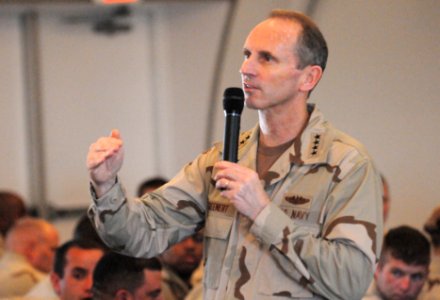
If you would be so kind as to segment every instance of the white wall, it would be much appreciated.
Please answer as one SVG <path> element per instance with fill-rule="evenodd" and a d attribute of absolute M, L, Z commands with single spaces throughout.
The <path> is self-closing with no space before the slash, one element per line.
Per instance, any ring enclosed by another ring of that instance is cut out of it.
<path fill-rule="evenodd" d="M 130 34 L 113 37 L 96 36 L 84 25 L 70 26 L 58 23 L 58 14 L 46 13 L 41 23 L 43 49 L 44 114 L 45 146 L 48 164 L 48 201 L 59 206 L 86 205 L 88 201 L 87 188 L 87 175 L 84 164 L 85 154 L 91 141 L 118 126 L 126 140 L 127 159 L 122 176 L 131 194 L 139 181 L 162 170 L 162 175 L 171 176 L 181 166 L 205 148 L 205 131 L 207 126 L 215 126 L 214 139 L 221 139 L 223 132 L 223 115 L 221 107 L 221 93 L 225 87 L 240 85 L 238 70 L 242 59 L 242 44 L 249 30 L 267 14 L 271 8 L 280 7 L 304 10 L 310 1 L 293 1 L 243 0 L 238 2 L 238 9 L 227 49 L 224 71 L 221 78 L 215 118 L 208 123 L 205 116 L 208 109 L 212 74 L 222 27 L 229 4 L 225 1 L 156 4 L 135 14 L 134 20 L 136 27 Z M 323 79 L 311 99 L 336 126 L 356 137 L 365 144 L 390 183 L 392 204 L 388 228 L 403 223 L 421 228 L 431 209 L 439 204 L 436 193 L 440 184 L 439 158 L 436 153 L 440 147 L 438 139 L 440 106 L 438 99 L 440 85 L 436 82 L 440 75 L 439 52 L 440 4 L 437 0 L 363 1 L 331 0 L 317 2 L 314 18 L 326 36 L 330 49 L 329 63 Z M 22 87 L 18 21 L 0 13 L 0 75 L 1 127 L 0 188 L 11 188 L 27 195 L 25 142 L 24 138 Z M 246 110 L 243 114 L 242 128 L 247 129 L 256 122 L 255 113 Z M 153 146 L 146 141 L 159 136 L 158 146 Z"/>
<path fill-rule="evenodd" d="M 20 38 L 18 27 L 18 22 L 15 17 L 0 17 L 0 123 L 0 143 L 1 147 L 0 154 L 0 187 L 17 191 L 25 195 L 28 194 L 26 168 L 26 151 L 24 146 L 24 131 L 25 125 L 23 101 L 20 100 L 23 98 L 22 74 Z"/>
<path fill-rule="evenodd" d="M 422 227 L 432 208 L 440 204 L 437 192 L 440 185 L 440 159 L 437 152 L 440 148 L 440 140 L 438 136 L 440 129 L 439 115 L 440 111 L 440 85 L 436 82 L 440 75 L 440 61 L 437 56 L 440 51 L 438 32 L 440 28 L 440 2 L 434 0 L 428 1 L 372 1 L 372 5 L 367 5 L 365 1 L 322 1 L 315 14 L 329 41 L 330 57 L 327 73 L 319 89 L 314 97 L 330 119 L 339 127 L 355 136 L 365 144 L 374 158 L 378 167 L 388 179 L 390 185 L 392 202 L 388 227 L 404 223 L 418 227 Z"/>

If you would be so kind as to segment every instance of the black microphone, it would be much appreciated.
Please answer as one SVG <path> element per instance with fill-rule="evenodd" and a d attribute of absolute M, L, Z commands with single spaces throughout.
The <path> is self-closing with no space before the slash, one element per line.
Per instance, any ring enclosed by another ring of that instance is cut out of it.
<path fill-rule="evenodd" d="M 225 116 L 224 146 L 223 151 L 223 160 L 233 162 L 237 162 L 238 160 L 237 156 L 238 152 L 239 135 L 240 131 L 240 119 L 244 104 L 244 94 L 241 88 L 232 87 L 225 89 L 223 97 L 223 105 Z"/>

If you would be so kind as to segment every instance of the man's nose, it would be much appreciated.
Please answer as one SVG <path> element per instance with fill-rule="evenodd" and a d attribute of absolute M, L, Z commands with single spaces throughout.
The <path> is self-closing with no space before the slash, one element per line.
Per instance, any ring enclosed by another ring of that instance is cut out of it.
<path fill-rule="evenodd" d="M 410 288 L 411 284 L 411 280 L 409 276 L 407 276 L 403 277 L 400 281 L 400 284 L 399 285 L 401 290 L 406 291 Z"/>
<path fill-rule="evenodd" d="M 84 282 L 84 286 L 85 290 L 90 291 L 92 290 L 93 282 L 93 278 L 92 274 L 88 274 L 90 275 L 87 275 Z"/>
<path fill-rule="evenodd" d="M 196 243 L 193 239 L 192 237 L 185 239 L 183 242 L 184 247 L 187 249 L 191 249 L 195 248 L 196 244 Z"/>
<path fill-rule="evenodd" d="M 243 77 L 247 77 L 254 76 L 256 73 L 256 69 L 255 64 L 252 60 L 251 58 L 248 58 L 244 60 L 241 66 L 239 71 Z"/>

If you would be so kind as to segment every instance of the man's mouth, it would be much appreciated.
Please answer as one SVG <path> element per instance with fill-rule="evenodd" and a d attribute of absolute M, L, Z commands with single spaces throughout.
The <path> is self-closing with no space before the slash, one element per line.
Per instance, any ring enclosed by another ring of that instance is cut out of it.
<path fill-rule="evenodd" d="M 243 82 L 243 89 L 246 91 L 252 90 L 256 89 L 256 86 L 246 82 Z"/>

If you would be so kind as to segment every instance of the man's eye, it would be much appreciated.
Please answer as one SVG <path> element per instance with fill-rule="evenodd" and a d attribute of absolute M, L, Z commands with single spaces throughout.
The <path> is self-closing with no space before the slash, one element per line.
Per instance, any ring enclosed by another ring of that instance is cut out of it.
<path fill-rule="evenodd" d="M 161 289 L 156 289 L 158 290 L 155 290 L 151 292 L 148 293 L 147 296 L 153 298 L 151 299 L 155 299 L 161 295 Z"/>
<path fill-rule="evenodd" d="M 86 277 L 87 273 L 81 270 L 74 270 L 72 273 L 72 277 L 77 280 L 80 280 Z"/>
<path fill-rule="evenodd" d="M 265 61 L 271 61 L 272 60 L 272 56 L 268 54 L 263 54 L 263 56 L 262 56 Z"/>
<path fill-rule="evenodd" d="M 391 273 L 396 277 L 400 277 L 404 276 L 404 272 L 403 272 L 400 270 L 392 270 Z"/>
<path fill-rule="evenodd" d="M 419 281 L 424 279 L 425 278 L 424 274 L 420 273 L 415 273 L 417 274 L 412 274 L 411 276 L 411 280 L 415 281 Z"/>

